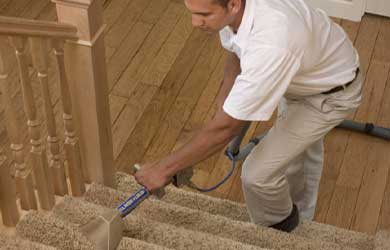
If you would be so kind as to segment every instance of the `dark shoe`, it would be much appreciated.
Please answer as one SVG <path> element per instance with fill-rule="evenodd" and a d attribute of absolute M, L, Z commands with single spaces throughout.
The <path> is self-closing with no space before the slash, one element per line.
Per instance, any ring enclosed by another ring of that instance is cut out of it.
<path fill-rule="evenodd" d="M 269 227 L 282 231 L 286 232 L 290 232 L 292 231 L 298 226 L 299 222 L 299 213 L 297 208 L 296 205 L 293 204 L 293 208 L 290 214 L 287 218 L 280 222 L 276 224 L 269 226 Z"/>

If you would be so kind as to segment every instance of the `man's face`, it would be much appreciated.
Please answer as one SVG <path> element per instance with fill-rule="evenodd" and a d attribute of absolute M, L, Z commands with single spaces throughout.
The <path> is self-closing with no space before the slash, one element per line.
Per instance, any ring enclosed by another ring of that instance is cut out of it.
<path fill-rule="evenodd" d="M 192 14 L 192 25 L 205 31 L 209 33 L 212 33 L 220 30 L 231 22 L 233 15 L 228 10 L 212 0 L 185 0 L 185 4 L 187 8 Z"/>

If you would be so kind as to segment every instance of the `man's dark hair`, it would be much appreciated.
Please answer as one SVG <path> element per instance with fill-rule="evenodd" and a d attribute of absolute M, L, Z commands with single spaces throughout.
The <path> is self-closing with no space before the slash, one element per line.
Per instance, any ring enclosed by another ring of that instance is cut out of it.
<path fill-rule="evenodd" d="M 228 4 L 230 0 L 214 0 L 214 2 L 220 5 L 225 8 L 227 8 Z"/>

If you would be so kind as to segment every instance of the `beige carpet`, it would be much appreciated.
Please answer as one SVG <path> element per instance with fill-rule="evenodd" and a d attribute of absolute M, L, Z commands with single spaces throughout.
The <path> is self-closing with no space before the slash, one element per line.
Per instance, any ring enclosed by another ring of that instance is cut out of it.
<path fill-rule="evenodd" d="M 390 234 L 386 232 L 379 232 L 375 237 L 326 225 L 312 222 L 304 221 L 293 233 L 289 234 L 263 227 L 258 227 L 250 223 L 245 207 L 241 204 L 215 198 L 173 187 L 167 187 L 165 196 L 160 200 L 150 198 L 145 201 L 127 217 L 124 219 L 125 229 L 118 249 L 142 249 L 161 250 L 165 249 L 190 250 L 258 250 L 262 249 L 297 250 L 390 250 Z M 92 243 L 80 233 L 79 227 L 109 209 L 113 209 L 139 188 L 132 177 L 123 173 L 117 173 L 117 190 L 111 189 L 93 183 L 83 198 L 67 197 L 50 212 L 33 211 L 23 217 L 17 226 L 17 237 L 0 236 L 0 249 L 37 249 L 47 250 L 62 249 L 67 250 L 75 249 L 79 250 L 95 249 Z"/>

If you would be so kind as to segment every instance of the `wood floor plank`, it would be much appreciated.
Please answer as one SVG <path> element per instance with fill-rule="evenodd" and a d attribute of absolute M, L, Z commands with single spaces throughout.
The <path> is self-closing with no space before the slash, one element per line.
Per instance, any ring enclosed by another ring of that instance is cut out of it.
<path fill-rule="evenodd" d="M 335 179 L 327 178 L 322 177 L 320 182 L 318 195 L 316 207 L 315 211 L 314 220 L 321 223 L 328 223 L 327 220 L 328 211 L 330 206 L 330 203 L 333 197 L 334 190 L 336 185 L 336 181 Z"/>
<path fill-rule="evenodd" d="M 236 202 L 243 203 L 245 202 L 245 198 L 243 193 L 242 186 L 241 178 L 242 164 L 241 167 L 237 170 L 238 172 L 231 178 L 233 178 L 232 182 L 233 181 L 231 188 L 226 198 L 230 200 Z"/>
<path fill-rule="evenodd" d="M 150 1 L 140 0 L 132 0 L 126 7 L 124 11 L 119 15 L 119 17 L 114 24 L 108 31 L 105 36 L 105 44 L 113 48 L 117 48 L 121 45 L 125 38 L 130 36 L 134 25 L 150 3 Z M 133 39 L 136 38 L 133 34 Z"/>
<path fill-rule="evenodd" d="M 128 102 L 119 116 L 117 120 L 112 127 L 113 141 L 113 145 L 114 159 L 116 158 L 123 148 L 137 123 L 148 105 L 158 89 L 158 88 L 154 86 L 139 84 L 133 93 L 130 97 Z"/>
<path fill-rule="evenodd" d="M 50 4 L 50 0 L 34 0 L 27 5 L 21 15 L 24 18 L 31 19 L 35 19 L 38 15 L 46 6 Z"/>
<path fill-rule="evenodd" d="M 151 24 L 155 24 L 159 21 L 161 16 L 165 11 L 169 5 L 170 4 L 170 0 L 151 0 L 151 3 L 146 9 L 142 15 L 139 20 L 140 21 Z"/>
<path fill-rule="evenodd" d="M 334 129 L 326 136 L 325 141 L 324 166 L 320 185 L 315 217 L 316 221 L 323 222 L 327 222 L 327 216 L 331 201 L 335 188 L 336 183 L 344 158 L 347 147 L 349 143 L 351 132 L 347 130 Z M 350 39 L 355 42 L 354 43 L 359 53 L 361 64 L 364 65 L 361 70 L 368 69 L 368 64 L 371 59 L 375 44 L 376 38 L 379 32 L 379 28 L 377 26 L 377 19 L 370 16 L 363 17 L 362 23 L 357 23 L 349 21 L 343 20 L 341 24 L 348 34 Z M 356 114 L 352 114 L 348 119 L 352 119 Z M 366 86 L 364 92 L 367 93 L 367 84 L 363 84 Z M 364 99 L 367 99 L 365 94 Z"/>
<path fill-rule="evenodd" d="M 350 138 L 350 142 L 347 148 L 342 166 L 337 181 L 336 186 L 327 217 L 327 223 L 345 228 L 349 228 L 351 224 L 353 214 L 351 208 L 355 208 L 363 175 L 368 163 L 367 153 L 370 151 L 371 145 L 369 136 L 358 134 L 352 134 Z M 371 87 L 367 93 L 371 93 L 371 101 L 364 106 L 357 114 L 357 118 L 370 122 L 375 122 L 377 119 L 379 114 L 379 110 L 387 78 L 389 67 L 384 67 L 383 64 L 372 62 L 367 77 L 366 85 Z M 339 201 L 344 199 L 344 205 L 340 206 Z M 345 190 L 348 190 L 348 197 L 345 197 Z M 342 220 L 339 219 L 341 215 Z"/>
<path fill-rule="evenodd" d="M 319 222 L 325 222 L 326 220 L 328 211 L 333 194 L 336 184 L 337 178 L 339 175 L 340 169 L 344 159 L 344 155 L 346 150 L 351 132 L 349 131 L 338 129 L 334 129 L 325 137 L 324 146 L 325 144 L 324 153 L 324 166 L 322 175 L 320 183 L 315 216 L 315 220 Z"/>
<path fill-rule="evenodd" d="M 2 15 L 7 16 L 12 16 L 16 17 L 20 16 L 23 11 L 26 7 L 32 0 L 19 0 L 17 1 L 13 1 L 4 8 Z"/>
<path fill-rule="evenodd" d="M 184 12 L 184 7 L 176 3 L 171 3 L 168 8 L 161 17 L 161 21 L 155 25 L 137 53 L 118 81 L 113 88 L 112 93 L 121 96 L 129 97 L 137 84 L 139 83 L 143 76 L 150 67 L 150 66 L 158 52 L 174 28 L 180 18 Z"/>
<path fill-rule="evenodd" d="M 372 139 L 368 153 L 368 165 L 364 174 L 359 192 L 351 228 L 354 230 L 372 233 L 372 234 L 376 232 L 382 201 L 386 186 L 388 174 L 390 167 L 390 159 L 388 155 L 390 151 L 390 146 L 388 142 L 382 139 Z M 387 68 L 387 74 L 384 79 L 384 84 L 388 84 L 390 76 L 390 55 L 388 46 L 390 43 L 390 22 L 386 19 L 382 19 L 380 30 L 374 51 L 372 61 L 381 65 L 386 70 Z M 375 121 L 375 123 L 386 127 L 390 125 L 390 123 L 386 124 L 387 113 L 389 113 L 389 109 L 386 109 L 389 105 L 388 97 L 382 94 L 380 109 L 378 117 Z M 381 89 L 374 90 L 371 99 L 375 100 L 375 99 L 380 97 L 377 93 L 381 91 Z M 383 89 L 383 93 L 388 93 L 389 86 L 386 85 L 386 89 Z"/>
<path fill-rule="evenodd" d="M 3 15 L 3 12 L 10 3 L 12 0 L 4 0 L 0 2 L 0 14 Z"/>
<path fill-rule="evenodd" d="M 110 113 L 111 125 L 113 125 L 119 116 L 127 102 L 128 102 L 128 98 L 119 96 L 112 94 L 110 94 L 109 97 Z"/>
<path fill-rule="evenodd" d="M 135 22 L 141 22 L 149 24 L 153 26 L 154 26 L 164 12 L 167 7 L 168 7 L 169 1 L 170 0 L 150 0 L 143 13 L 135 17 L 133 17 L 137 20 Z M 108 50 L 108 54 L 107 54 L 111 60 L 111 56 L 118 50 L 118 47 L 116 47 L 111 44 L 107 44 L 106 46 Z M 134 21 L 133 23 L 131 23 L 129 28 L 131 29 L 131 26 L 134 25 Z M 171 17 L 166 18 L 170 20 Z M 123 42 L 123 37 L 122 40 Z"/>
<path fill-rule="evenodd" d="M 105 34 L 106 34 L 110 31 L 113 26 L 121 16 L 126 9 L 126 7 L 134 0 L 129 0 L 125 1 L 121 0 L 114 0 L 110 1 L 106 1 L 104 5 L 103 17 L 103 21 L 106 26 L 105 29 Z M 106 54 L 106 63 L 108 64 L 109 59 L 111 58 L 117 49 L 117 48 L 109 46 L 106 42 L 105 46 Z"/>
<path fill-rule="evenodd" d="M 105 30 L 105 32 L 108 32 L 116 22 L 120 19 L 124 12 L 127 8 L 126 7 L 131 4 L 133 0 L 113 0 L 106 4 L 106 5 L 104 9 L 103 16 L 103 21 L 106 25 Z"/>
<path fill-rule="evenodd" d="M 390 65 L 385 65 L 380 63 L 372 62 L 367 77 L 366 86 L 371 86 L 370 91 L 365 92 L 367 95 L 366 100 L 370 100 L 362 103 L 362 107 L 358 112 L 356 118 L 363 121 L 375 123 L 378 119 L 382 97 L 384 92 Z M 351 137 L 350 147 L 348 147 L 343 165 L 338 180 L 338 184 L 342 185 L 346 185 L 359 188 L 363 165 L 362 163 L 367 161 L 366 154 L 369 147 L 370 137 L 359 134 L 353 134 Z"/>
<path fill-rule="evenodd" d="M 389 218 L 390 210 L 390 166 L 387 165 L 388 169 L 388 173 L 387 176 L 383 173 L 381 174 L 384 176 L 377 176 L 380 178 L 375 181 L 380 181 L 387 177 L 387 181 L 387 183 L 382 197 L 378 197 L 374 202 L 379 203 L 377 202 L 382 202 L 381 209 L 379 213 L 378 224 L 375 230 L 390 230 L 390 216 Z M 390 98 L 388 98 L 390 95 L 390 75 L 388 76 L 387 82 L 378 123 L 378 125 L 386 128 L 390 128 Z M 387 157 L 378 164 L 384 165 L 382 164 L 389 164 L 389 156 L 388 152 L 390 152 L 390 146 L 388 142 L 389 141 L 385 141 L 380 143 L 385 145 L 379 145 L 380 149 L 378 150 L 386 150 L 382 154 Z M 365 181 L 367 181 L 376 183 L 369 179 Z M 365 215 L 362 215 L 361 219 L 362 217 L 365 221 Z M 375 149 L 372 151 L 375 152 Z"/>
<path fill-rule="evenodd" d="M 152 25 L 145 23 L 141 22 L 137 22 L 133 27 L 126 38 L 124 38 L 124 41 L 111 58 L 108 63 L 107 74 L 109 90 L 111 90 L 120 77 L 121 75 L 137 52 L 138 48 L 140 48 L 152 28 Z"/>
<path fill-rule="evenodd" d="M 146 84 L 160 86 L 176 59 L 180 52 L 184 46 L 186 41 L 191 33 L 193 29 L 191 22 L 190 16 L 190 12 L 185 12 L 163 46 L 152 63 L 149 69 L 143 77 L 141 81 Z"/>
<path fill-rule="evenodd" d="M 140 162 L 147 149 L 158 130 L 161 123 L 170 109 L 176 97 L 192 69 L 206 41 L 207 36 L 198 30 L 195 30 L 188 39 L 184 47 L 160 88 L 143 114 L 140 120 L 137 124 L 125 146 L 118 156 L 115 162 L 116 168 L 129 172 L 133 171 L 126 167 Z"/>
<path fill-rule="evenodd" d="M 375 45 L 377 37 L 378 37 L 381 20 L 381 17 L 370 15 L 365 15 L 362 19 L 360 26 L 358 35 L 355 44 L 356 49 L 359 53 L 359 57 L 361 65 L 361 69 L 363 73 L 367 73 L 370 62 Z"/>
<path fill-rule="evenodd" d="M 194 167 L 194 174 L 191 180 L 198 186 L 203 188 L 207 188 L 208 177 L 209 177 L 211 173 L 221 154 L 221 152 L 219 152 L 206 159 L 199 163 Z M 213 118 L 215 114 L 216 110 L 216 100 L 214 100 L 214 101 L 207 113 L 205 118 L 204 120 L 204 124 L 205 124 Z"/>
<path fill-rule="evenodd" d="M 387 183 L 386 187 L 382 200 L 382 205 L 378 221 L 377 231 L 383 230 L 387 230 L 390 231 L 390 216 L 389 218 L 390 210 L 390 171 L 389 171 L 387 179 Z"/>
<path fill-rule="evenodd" d="M 336 185 L 335 191 L 332 196 L 331 204 L 329 209 L 325 223 L 342 228 L 349 229 L 351 224 L 352 218 L 352 214 L 355 208 L 357 196 L 355 195 L 350 195 L 359 191 L 359 188 L 346 186 Z"/>
<path fill-rule="evenodd" d="M 385 92 L 384 90 L 383 98 L 381 106 L 380 114 L 376 125 L 381 126 L 386 128 L 390 128 L 390 111 L 389 113 L 390 107 L 390 97 L 389 99 L 390 93 L 390 75 L 387 80 L 386 87 Z"/>
<path fill-rule="evenodd" d="M 223 77 L 223 68 L 226 56 L 227 55 L 223 54 L 218 63 L 203 92 L 185 125 L 176 141 L 172 151 L 179 149 L 183 145 L 188 142 L 199 129 L 203 126 L 207 118 L 208 112 L 215 104 L 215 98 L 218 92 L 220 85 L 221 80 Z M 198 167 L 199 163 L 198 165 L 194 166 L 194 175 L 192 179 L 193 183 L 199 184 L 198 179 L 205 180 L 209 174 L 207 171 L 207 176 L 201 175 L 204 171 Z"/>
<path fill-rule="evenodd" d="M 351 228 L 353 230 L 374 234 L 376 231 L 384 194 L 385 193 L 386 185 L 390 167 L 390 163 L 388 155 L 390 151 L 390 146 L 387 141 L 380 139 L 376 139 L 376 142 L 372 143 L 367 157 L 369 163 L 364 174 L 358 196 L 358 198 L 353 216 Z"/>
<path fill-rule="evenodd" d="M 44 20 L 53 21 L 57 21 L 58 19 L 56 10 L 55 3 L 51 2 L 49 4 L 45 6 L 45 8 L 41 11 L 37 17 L 38 20 Z"/>
<path fill-rule="evenodd" d="M 215 99 L 218 92 L 220 88 L 221 82 L 223 78 L 224 65 L 226 56 L 225 52 L 220 59 L 205 88 L 195 107 L 192 112 L 190 117 L 187 121 L 182 130 L 178 138 L 172 151 L 177 150 L 190 140 L 197 131 L 202 128 L 205 122 L 208 112 L 214 104 Z"/>
<path fill-rule="evenodd" d="M 219 43 L 219 36 L 214 36 L 205 47 L 200 56 L 191 73 L 179 93 L 172 107 L 168 113 L 152 143 L 149 147 L 142 161 L 143 162 L 152 162 L 166 156 L 173 148 L 181 131 L 191 114 L 208 81 L 208 80 L 218 63 L 223 51 Z"/>
<path fill-rule="evenodd" d="M 373 55 L 373 60 L 385 63 L 389 63 L 390 65 L 390 51 L 389 47 L 390 41 L 390 18 L 382 18 L 381 21 L 380 29 L 377 40 L 376 39 L 376 44 Z"/>
<path fill-rule="evenodd" d="M 332 197 L 336 182 L 339 172 L 344 156 L 345 151 L 347 146 L 349 137 L 351 132 L 344 130 L 334 129 L 327 135 L 325 139 L 324 166 L 321 180 L 320 184 L 317 204 L 315 216 L 315 220 L 321 222 L 325 222 L 330 202 Z M 348 35 L 350 40 L 355 44 L 358 34 L 360 26 L 360 22 L 353 22 L 346 20 L 341 20 L 341 27 L 346 31 Z"/>

